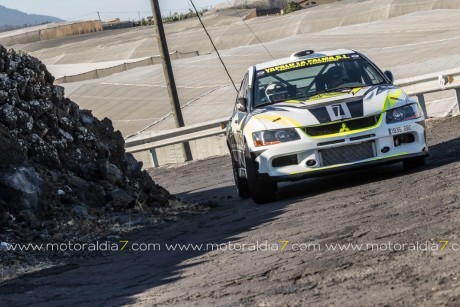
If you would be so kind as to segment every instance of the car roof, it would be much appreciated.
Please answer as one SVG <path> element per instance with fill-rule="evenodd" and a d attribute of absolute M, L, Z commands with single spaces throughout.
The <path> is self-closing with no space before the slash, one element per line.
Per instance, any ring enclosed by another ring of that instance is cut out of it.
<path fill-rule="evenodd" d="M 286 64 L 303 60 L 308 59 L 319 58 L 327 56 L 334 56 L 344 54 L 352 54 L 357 52 L 349 49 L 334 49 L 336 50 L 320 51 L 316 51 L 304 57 L 298 57 L 296 58 L 292 56 L 271 61 L 257 64 L 253 66 L 257 71 L 276 66 Z"/>

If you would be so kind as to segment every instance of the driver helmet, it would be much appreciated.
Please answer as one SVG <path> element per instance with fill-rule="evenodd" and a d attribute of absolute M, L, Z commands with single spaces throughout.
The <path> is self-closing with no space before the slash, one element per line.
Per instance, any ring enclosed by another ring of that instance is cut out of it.
<path fill-rule="evenodd" d="M 267 86 L 267 87 L 265 91 L 265 94 L 267 98 L 270 102 L 274 102 L 283 100 L 287 99 L 288 95 L 288 92 L 287 87 L 280 83 L 272 83 Z"/>
<path fill-rule="evenodd" d="M 347 78 L 347 76 L 346 72 L 344 68 L 340 66 L 334 66 L 329 69 L 326 74 L 327 75 L 326 82 L 328 86 L 328 88 L 334 88 L 339 86 L 343 84 Z"/>

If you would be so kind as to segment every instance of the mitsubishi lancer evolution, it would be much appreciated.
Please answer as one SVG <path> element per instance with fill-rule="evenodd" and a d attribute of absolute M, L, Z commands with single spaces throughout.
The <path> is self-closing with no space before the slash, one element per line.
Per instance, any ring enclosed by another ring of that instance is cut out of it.
<path fill-rule="evenodd" d="M 231 156 L 235 183 L 241 197 L 251 196 L 256 203 L 265 203 L 275 200 L 278 181 L 291 181 L 345 171 L 359 167 L 392 162 L 403 162 L 405 168 L 412 168 L 424 165 L 428 152 L 425 133 L 425 117 L 419 103 L 393 84 L 393 74 L 388 71 L 383 72 L 363 54 L 353 50 L 341 49 L 319 52 L 308 50 L 296 52 L 289 57 L 252 66 L 246 71 L 237 96 L 233 114 L 227 124 L 226 137 Z"/>

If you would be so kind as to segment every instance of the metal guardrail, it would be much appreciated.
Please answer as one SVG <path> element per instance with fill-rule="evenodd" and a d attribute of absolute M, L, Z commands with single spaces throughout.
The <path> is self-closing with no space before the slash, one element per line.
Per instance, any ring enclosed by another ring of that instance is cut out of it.
<path fill-rule="evenodd" d="M 395 84 L 402 88 L 409 96 L 416 96 L 423 109 L 425 116 L 428 117 L 424 95 L 435 92 L 452 89 L 456 91 L 457 103 L 458 108 L 460 111 L 460 68 L 454 68 L 456 69 L 447 70 L 440 73 L 436 73 L 410 78 L 403 79 L 395 81 Z"/>
<path fill-rule="evenodd" d="M 125 140 L 125 147 L 127 152 L 135 153 L 149 150 L 152 164 L 157 168 L 159 164 L 155 149 L 158 148 L 182 143 L 198 139 L 224 134 L 225 130 L 222 129 L 221 124 L 228 121 L 228 117 L 197 124 L 158 133 L 144 133 L 138 136 L 132 137 Z M 433 74 L 398 80 L 393 83 L 401 88 L 410 96 L 416 96 L 424 111 L 425 116 L 428 117 L 424 95 L 430 93 L 451 89 L 456 90 L 457 104 L 460 111 L 460 67 L 437 74 Z"/>
<path fill-rule="evenodd" d="M 202 123 L 191 125 L 184 127 L 158 133 L 144 133 L 138 136 L 132 137 L 125 140 L 125 148 L 127 152 L 133 153 L 145 151 L 149 151 L 152 165 L 158 168 L 159 164 L 155 149 L 161 147 L 173 145 L 212 136 L 220 135 L 225 133 L 220 124 L 229 120 L 227 117 Z"/>

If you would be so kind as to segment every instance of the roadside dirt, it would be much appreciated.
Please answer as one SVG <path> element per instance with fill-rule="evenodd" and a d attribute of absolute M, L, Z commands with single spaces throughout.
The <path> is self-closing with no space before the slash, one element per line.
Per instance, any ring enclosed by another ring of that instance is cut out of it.
<path fill-rule="evenodd" d="M 181 221 L 149 228 L 125 238 L 114 239 L 130 241 L 125 250 L 109 252 L 102 258 L 57 267 L 27 275 L 0 285 L 0 301 L 11 306 L 31 304 L 39 306 L 82 304 L 110 306 L 124 304 L 174 306 L 272 306 L 334 305 L 353 306 L 365 305 L 390 306 L 408 305 L 429 306 L 437 305 L 456 306 L 460 304 L 460 269 L 457 262 L 460 252 L 460 186 L 460 117 L 438 120 L 428 120 L 430 155 L 426 168 L 405 172 L 400 164 L 379 167 L 350 173 L 286 184 L 281 187 L 278 202 L 258 207 L 251 200 L 238 198 L 234 190 L 229 157 L 221 157 L 180 166 L 151 170 L 154 180 L 181 198 L 191 201 L 214 200 L 220 206 L 204 214 L 186 218 Z M 166 244 L 210 244 L 220 244 L 220 250 L 167 250 Z M 132 251 L 134 244 L 157 244 L 154 251 Z M 374 250 L 364 250 L 367 244 L 374 244 Z M 349 249 L 341 252 L 336 244 Z M 326 249 L 336 245 L 336 251 Z"/>

